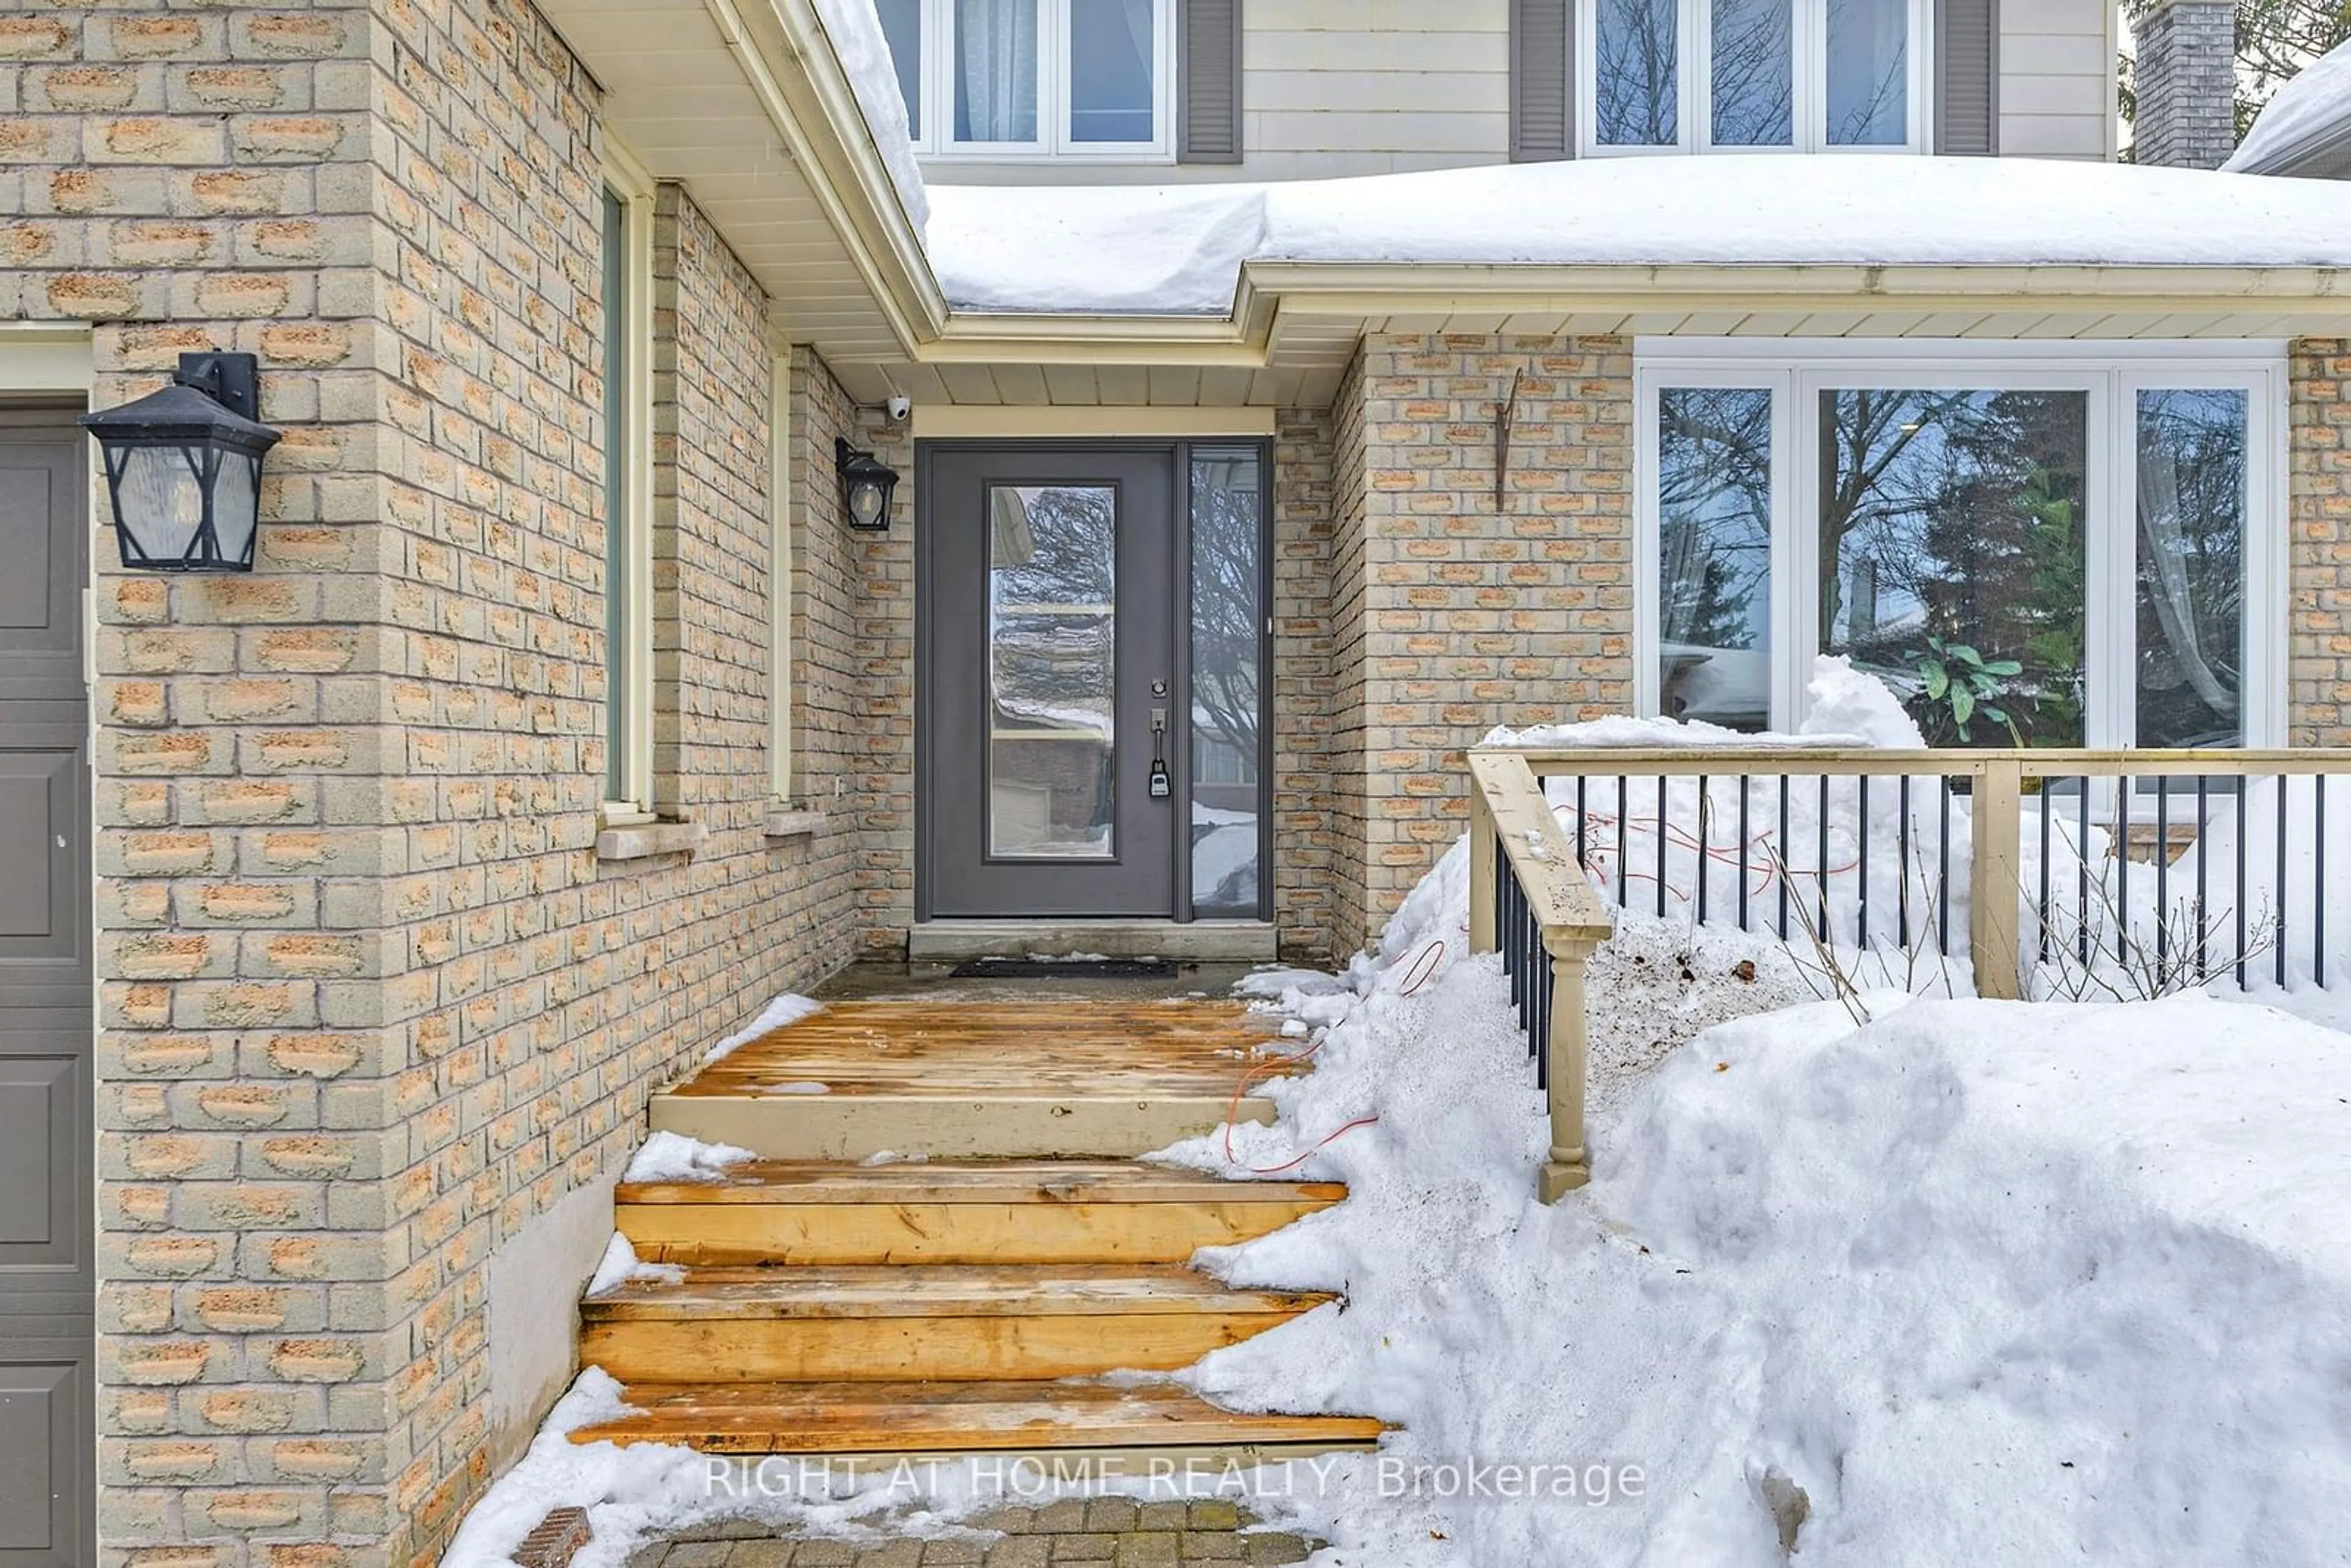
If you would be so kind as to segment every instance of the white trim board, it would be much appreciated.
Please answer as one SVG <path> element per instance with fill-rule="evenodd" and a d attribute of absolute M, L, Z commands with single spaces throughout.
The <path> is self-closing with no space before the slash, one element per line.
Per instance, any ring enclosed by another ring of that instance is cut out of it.
<path fill-rule="evenodd" d="M 1018 407 L 988 405 L 925 405 L 914 410 L 912 433 L 916 439 L 967 439 L 1195 437 L 1263 438 L 1276 434 L 1277 411 L 1270 407 L 1200 408 L 1090 406 Z"/>

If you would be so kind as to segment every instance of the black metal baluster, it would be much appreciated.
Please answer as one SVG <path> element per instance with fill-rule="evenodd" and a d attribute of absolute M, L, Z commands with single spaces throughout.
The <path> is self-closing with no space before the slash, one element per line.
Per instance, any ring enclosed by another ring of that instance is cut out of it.
<path fill-rule="evenodd" d="M 2116 879 L 2116 910 L 2118 928 L 2116 936 L 2117 961 L 2126 964 L 2129 960 L 2128 944 L 2131 922 L 2127 894 L 2129 851 L 2131 780 L 2125 778 L 2118 780 Z"/>
<path fill-rule="evenodd" d="M 1550 1062 L 1548 1046 L 1552 1023 L 1552 961 L 1546 948 L 1541 948 L 1536 972 L 1538 983 L 1534 1030 L 1531 1033 L 1536 1067 L 1536 1081 L 1539 1090 L 1548 1090 Z"/>
<path fill-rule="evenodd" d="M 1865 773 L 1858 777 L 1857 812 L 1859 826 L 1857 928 L 1857 946 L 1865 951 L 1868 946 L 1869 892 L 1869 870 L 1868 852 L 1871 825 L 1868 803 L 1870 776 Z"/>
<path fill-rule="evenodd" d="M 2039 800 L 2040 813 L 2040 873 L 2036 917 L 2039 927 L 2038 946 L 2039 962 L 2044 966 L 2050 961 L 2049 914 L 2051 900 L 2053 836 L 2051 779 L 2042 779 Z"/>
<path fill-rule="evenodd" d="M 1911 941 L 1911 921 L 1910 916 L 1911 885 L 1908 880 L 1908 869 L 1910 862 L 1910 776 L 1905 773 L 1898 779 L 1897 800 L 1898 812 L 1896 843 L 1899 895 L 1897 915 L 1899 945 L 1906 951 Z"/>
<path fill-rule="evenodd" d="M 2288 775 L 2282 773 L 2277 777 L 2277 808 L 2275 824 L 2276 852 L 2276 983 L 2282 989 L 2286 986 L 2288 977 L 2288 875 L 2287 825 L 2289 811 Z"/>
<path fill-rule="evenodd" d="M 2249 898 L 2248 841 L 2246 812 L 2247 782 L 2245 775 L 2240 774 L 2234 777 L 2233 790 L 2235 800 L 2235 906 L 2233 918 L 2236 955 L 2234 967 L 2240 989 L 2248 984 L 2248 963 L 2247 959 L 2248 923 L 2246 905 Z"/>
<path fill-rule="evenodd" d="M 2076 946 L 2079 961 L 2086 967 L 2092 959 L 2092 942 L 2088 916 L 2090 879 L 2087 859 L 2091 806 L 2091 777 L 2085 774 L 2080 780 L 2079 839 L 2076 848 L 2077 870 L 2077 928 Z"/>
<path fill-rule="evenodd" d="M 2157 782 L 2156 883 L 2157 910 L 2156 938 L 2158 984 L 2167 973 L 2168 957 L 2168 776 L 2158 776 Z"/>
<path fill-rule="evenodd" d="M 1830 779 L 1825 773 L 1818 777 L 1818 838 L 1816 848 L 1818 894 L 1818 921 L 1815 928 L 1824 943 L 1830 940 L 1828 874 L 1829 801 Z"/>
<path fill-rule="evenodd" d="M 1947 958 L 1950 952 L 1950 831 L 1952 791 L 1950 775 L 1945 774 L 1938 777 L 1939 811 L 1938 849 L 1939 865 L 1938 950 Z"/>
<path fill-rule="evenodd" d="M 1711 866 L 1711 843 L 1710 817 L 1712 776 L 1702 773 L 1697 776 L 1698 793 L 1696 906 L 1698 925 L 1704 925 L 1707 918 Z"/>
<path fill-rule="evenodd" d="M 1738 834 L 1739 841 L 1737 855 L 1739 928 L 1743 932 L 1749 929 L 1749 885 L 1746 880 L 1748 842 L 1750 829 L 1750 777 L 1742 773 L 1739 778 Z"/>
<path fill-rule="evenodd" d="M 1620 908 L 1628 907 L 1629 891 L 1629 852 L 1628 847 L 1629 781 L 1626 776 L 1619 774 L 1617 780 L 1617 858 L 1618 901 Z"/>
<path fill-rule="evenodd" d="M 1667 891 L 1668 831 L 1667 827 L 1667 779 L 1662 772 L 1657 778 L 1656 833 L 1657 842 L 1656 913 L 1661 918 L 1667 914 Z"/>
<path fill-rule="evenodd" d="M 2197 976 L 2199 980 L 2210 977 L 2210 946 L 2208 891 L 2209 845 L 2207 831 L 2209 819 L 2209 776 L 2198 775 L 2196 780 L 2197 821 L 2196 834 L 2196 886 Z"/>
<path fill-rule="evenodd" d="M 1791 861 L 1790 823 L 1790 775 L 1779 775 L 1779 824 L 1776 860 L 1776 879 L 1778 883 L 1778 937 L 1784 942 L 1788 937 Z"/>
<path fill-rule="evenodd" d="M 1586 834 L 1588 831 L 1586 804 L 1587 777 L 1579 773 L 1576 779 L 1576 830 L 1575 849 L 1579 869 L 1587 867 Z"/>

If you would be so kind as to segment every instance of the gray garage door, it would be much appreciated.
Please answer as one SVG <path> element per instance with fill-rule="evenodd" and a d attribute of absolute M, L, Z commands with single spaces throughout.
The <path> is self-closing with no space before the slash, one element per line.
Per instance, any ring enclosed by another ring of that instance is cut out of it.
<path fill-rule="evenodd" d="M 74 409 L 0 406 L 0 1568 L 94 1562 L 93 1332 L 90 887 L 87 703 L 79 654 L 84 572 L 87 459 Z"/>

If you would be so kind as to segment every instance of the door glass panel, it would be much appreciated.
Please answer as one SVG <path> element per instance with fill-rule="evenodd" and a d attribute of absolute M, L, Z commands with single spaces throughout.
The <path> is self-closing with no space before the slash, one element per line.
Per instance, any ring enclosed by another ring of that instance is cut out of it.
<path fill-rule="evenodd" d="M 1076 143 L 1135 143 L 1154 141 L 1155 66 L 1155 0 L 1071 0 L 1070 17 L 1070 139 Z"/>
<path fill-rule="evenodd" d="M 2138 393 L 2137 411 L 2137 743 L 2145 747 L 2234 747 L 2242 743 L 2244 560 L 2248 395 L 2241 391 L 2149 391 Z"/>
<path fill-rule="evenodd" d="M 1659 393 L 1659 711 L 1668 716 L 1755 731 L 1767 727 L 1771 706 L 1770 632 L 1772 393 L 1768 389 L 1677 388 Z"/>
<path fill-rule="evenodd" d="M 1196 917 L 1255 917 L 1259 911 L 1263 845 L 1260 713 L 1264 572 L 1260 457 L 1256 449 L 1196 447 L 1192 454 L 1190 482 L 1192 716 L 1190 728 L 1192 901 Z"/>
<path fill-rule="evenodd" d="M 1032 143 L 1038 140 L 1038 0 L 955 0 L 956 46 L 953 64 L 956 140 L 960 142 Z"/>
<path fill-rule="evenodd" d="M 990 532 L 988 779 L 989 853 L 1003 857 L 1113 859 L 1116 488 L 1109 486 L 990 486 L 987 489 L 986 516 Z"/>
<path fill-rule="evenodd" d="M 1908 141 L 1908 20 L 1912 0 L 1829 0 L 1827 17 L 1827 128 L 1831 146 L 1902 146 Z"/>
<path fill-rule="evenodd" d="M 2089 396 L 2081 391 L 1938 391 L 1862 389 L 1821 393 L 1821 647 L 1882 678 L 1905 702 L 1931 745 L 2083 746 L 2087 569 L 2083 528 Z"/>
<path fill-rule="evenodd" d="M 1596 20 L 1596 139 L 1602 146 L 1671 146 L 1678 143 L 1678 0 L 1599 0 Z"/>
<path fill-rule="evenodd" d="M 1710 86 L 1711 141 L 1718 146 L 1788 147 L 1793 141 L 1793 0 L 1713 0 Z"/>

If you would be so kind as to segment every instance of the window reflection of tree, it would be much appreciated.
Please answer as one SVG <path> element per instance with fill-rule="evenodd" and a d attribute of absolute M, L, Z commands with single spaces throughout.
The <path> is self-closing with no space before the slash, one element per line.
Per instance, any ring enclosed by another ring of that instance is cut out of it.
<path fill-rule="evenodd" d="M 1661 624 L 1669 642 L 1723 649 L 1751 649 L 1758 642 L 1755 597 L 1769 580 L 1772 394 L 1754 389 L 1691 388 L 1669 390 L 1661 396 L 1659 490 Z"/>
<path fill-rule="evenodd" d="M 1713 142 L 1724 146 L 1789 146 L 1793 137 L 1792 22 L 1794 0 L 1713 0 L 1709 106 Z"/>
<path fill-rule="evenodd" d="M 1253 455 L 1233 457 L 1201 455 L 1193 465 L 1191 519 L 1192 581 L 1192 699 L 1196 720 L 1225 745 L 1253 762 L 1259 754 L 1262 570 L 1258 460 Z"/>
<path fill-rule="evenodd" d="M 1116 492 L 1108 487 L 992 489 L 989 508 L 992 532 L 991 643 L 995 692 L 999 708 L 1019 718 L 1016 727 L 1092 727 L 1109 734 L 1114 625 Z"/>
<path fill-rule="evenodd" d="M 2241 744 L 2242 733 L 2243 524 L 2246 489 L 2246 394 L 2232 390 L 2141 392 L 2137 411 L 2137 744 L 2208 747 Z"/>
<path fill-rule="evenodd" d="M 2086 580 L 2081 527 L 2088 401 L 2079 391 L 1931 392 L 1867 389 L 1823 392 L 1820 603 L 1822 644 L 1891 678 L 1937 742 L 1959 739 L 1934 703 L 1917 693 L 1929 635 L 1976 649 L 1989 662 L 2017 660 L 2025 669 L 2007 682 L 2003 698 L 2027 741 L 2038 744 L 2082 744 Z M 2006 744 L 2011 737 L 1979 725 L 1971 737 L 1977 744 Z"/>
<path fill-rule="evenodd" d="M 1596 26 L 1595 106 L 1598 141 L 1608 146 L 1671 146 L 1677 141 L 1678 0 L 1601 0 Z"/>

